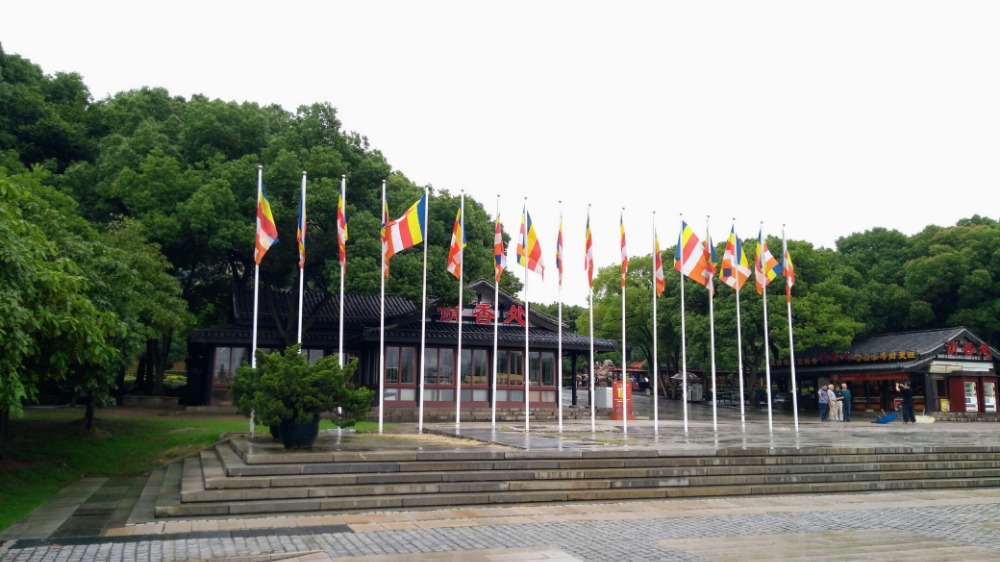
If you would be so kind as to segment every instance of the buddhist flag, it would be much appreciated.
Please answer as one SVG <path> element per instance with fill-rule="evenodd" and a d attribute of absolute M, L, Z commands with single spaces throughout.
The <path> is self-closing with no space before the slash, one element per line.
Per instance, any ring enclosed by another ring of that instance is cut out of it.
<path fill-rule="evenodd" d="M 563 221 L 561 213 L 557 239 L 556 254 L 556 263 L 558 274 L 558 281 L 560 286 L 562 285 L 563 279 Z"/>
<path fill-rule="evenodd" d="M 387 224 L 384 229 L 384 252 L 387 260 L 397 253 L 418 244 L 423 241 L 426 228 L 426 213 L 427 197 L 425 194 L 415 203 L 398 219 Z"/>
<path fill-rule="evenodd" d="M 791 299 L 791 290 L 795 283 L 795 273 L 790 254 L 787 248 L 787 244 L 783 242 L 784 246 L 782 268 L 782 274 L 785 280 L 786 294 L 786 299 L 789 303 Z"/>
<path fill-rule="evenodd" d="M 257 210 L 256 217 L 255 256 L 255 262 L 258 266 L 267 251 L 273 244 L 278 243 L 278 236 L 270 205 L 262 181 L 259 185 Z"/>
<path fill-rule="evenodd" d="M 592 233 L 589 220 L 589 210 L 586 224 L 585 243 L 585 270 L 587 273 L 589 287 L 593 288 L 594 268 L 593 241 L 592 237 Z"/>
<path fill-rule="evenodd" d="M 665 288 L 665 280 L 660 249 L 657 236 L 654 229 L 654 269 L 655 289 L 655 293 L 657 297 L 661 296 Z"/>
<path fill-rule="evenodd" d="M 386 228 L 389 222 L 389 214 L 386 202 L 384 200 L 381 228 L 381 235 L 383 262 L 383 274 L 385 278 L 389 278 L 389 261 L 386 255 L 388 247 L 388 244 L 386 236 Z"/>
<path fill-rule="evenodd" d="M 704 285 L 708 288 L 709 292 L 714 296 L 714 285 L 713 281 L 715 273 L 717 272 L 716 265 L 717 258 L 714 250 L 714 246 L 710 234 L 706 230 L 706 238 L 704 242 L 704 254 L 706 258 L 706 265 L 704 274 L 706 278 Z"/>
<path fill-rule="evenodd" d="M 496 219 L 494 244 L 495 274 L 495 281 L 499 283 L 502 273 L 507 267 L 502 235 L 502 225 L 499 212 Z"/>
<path fill-rule="evenodd" d="M 344 194 L 342 193 L 339 199 L 336 222 L 337 222 L 338 247 L 339 251 L 339 261 L 342 269 L 346 266 L 346 242 L 348 238 L 348 232 L 346 220 Z"/>
<path fill-rule="evenodd" d="M 620 216 L 620 235 L 621 257 L 621 285 L 624 289 L 625 286 L 628 268 L 628 258 L 626 246 L 626 237 L 624 223 L 623 212 Z"/>
<path fill-rule="evenodd" d="M 525 208 L 522 214 L 522 218 L 519 241 L 516 247 L 517 261 L 519 265 L 526 266 L 528 270 L 538 273 L 544 280 L 544 267 L 541 249 L 530 215 Z"/>
<path fill-rule="evenodd" d="M 701 285 L 706 286 L 710 277 L 707 271 L 708 264 L 704 246 L 689 225 L 682 221 L 682 227 L 678 239 L 674 260 L 674 268 L 683 274 Z"/>
<path fill-rule="evenodd" d="M 733 225 L 726 245 L 721 265 L 721 272 L 720 279 L 727 285 L 733 288 L 738 292 L 749 278 L 752 273 L 741 243 L 735 232 Z"/>
<path fill-rule="evenodd" d="M 759 233 L 755 261 L 755 272 L 756 287 L 758 294 L 762 294 L 765 287 L 778 276 L 781 271 L 781 267 L 769 250 L 765 239 L 762 238 L 762 229 Z"/>
<path fill-rule="evenodd" d="M 453 229 L 447 264 L 447 270 L 455 277 L 459 279 L 462 275 L 463 252 L 466 242 L 462 221 L 461 207 L 457 213 Z"/>
<path fill-rule="evenodd" d="M 305 177 L 303 177 L 303 184 L 300 199 L 300 203 L 298 215 L 296 237 L 299 256 L 299 260 L 298 264 L 300 269 L 304 269 L 306 254 L 305 255 L 306 237 L 306 217 L 305 200 L 306 196 L 305 185 Z"/>

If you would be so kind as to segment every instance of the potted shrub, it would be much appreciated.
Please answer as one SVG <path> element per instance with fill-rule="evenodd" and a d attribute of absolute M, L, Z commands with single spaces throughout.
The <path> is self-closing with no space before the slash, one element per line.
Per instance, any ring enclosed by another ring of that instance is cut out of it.
<path fill-rule="evenodd" d="M 341 427 L 348 427 L 365 418 L 370 408 L 373 392 L 365 388 L 356 388 L 349 382 L 357 366 L 356 360 L 340 368 L 336 355 L 325 357 L 311 365 L 301 352 L 299 344 L 287 348 L 282 352 L 268 353 L 258 350 L 256 356 L 256 368 L 245 364 L 239 368 L 230 387 L 234 401 L 240 413 L 249 417 L 253 411 L 255 423 L 266 426 L 280 426 L 280 436 L 286 448 L 309 447 L 314 443 L 318 433 L 320 414 L 333 413 L 334 423 Z"/>

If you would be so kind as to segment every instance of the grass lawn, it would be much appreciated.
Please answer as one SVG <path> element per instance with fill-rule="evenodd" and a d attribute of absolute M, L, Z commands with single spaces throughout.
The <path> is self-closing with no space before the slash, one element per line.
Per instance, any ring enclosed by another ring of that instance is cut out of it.
<path fill-rule="evenodd" d="M 173 460 L 187 456 L 218 441 L 222 433 L 248 431 L 248 420 L 238 415 L 223 416 L 214 414 L 190 415 L 175 412 L 165 413 L 147 410 L 99 409 L 96 414 L 96 430 L 90 434 L 84 432 L 80 423 L 84 412 L 83 408 L 29 408 L 23 418 L 12 418 L 4 448 L 5 459 L 0 462 L 0 532 L 21 519 L 68 484 L 81 478 L 106 476 L 123 477 L 139 475 Z M 369 430 L 370 422 L 356 425 L 359 431 Z M 328 428 L 332 422 L 324 421 L 320 428 Z"/>

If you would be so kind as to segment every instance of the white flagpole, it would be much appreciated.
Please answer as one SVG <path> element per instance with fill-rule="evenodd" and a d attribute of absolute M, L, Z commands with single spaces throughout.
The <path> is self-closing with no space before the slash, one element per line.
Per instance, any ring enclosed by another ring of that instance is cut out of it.
<path fill-rule="evenodd" d="M 765 365 L 766 381 L 767 390 L 766 395 L 768 404 L 768 419 L 769 431 L 773 433 L 773 420 L 772 403 L 771 380 L 769 350 L 769 335 L 766 292 L 767 282 L 766 274 L 762 282 L 763 312 L 764 334 Z M 760 239 L 759 244 L 763 244 L 762 223 L 761 221 Z M 764 257 L 759 248 L 758 251 L 762 262 Z M 762 273 L 764 266 L 761 262 L 760 266 Z"/>
<path fill-rule="evenodd" d="M 338 362 L 340 367 L 344 367 L 344 355 L 343 351 L 344 333 L 344 308 L 345 286 L 346 264 L 346 257 L 345 262 L 341 268 L 340 280 L 339 327 Z M 341 199 L 343 203 L 345 225 L 346 229 L 346 174 L 343 174 L 341 185 Z M 383 292 L 384 290 L 384 274 L 380 272 L 383 280 Z M 346 242 L 346 230 L 345 232 L 345 244 Z"/>
<path fill-rule="evenodd" d="M 496 404 L 498 368 L 498 336 L 499 314 L 499 282 L 494 275 L 494 280 L 495 292 L 493 304 L 494 308 L 494 331 L 493 354 L 493 374 L 491 399 L 492 403 L 491 410 L 491 428 L 496 430 Z M 496 217 L 499 217 L 499 203 L 500 197 L 498 193 L 497 200 Z"/>
<path fill-rule="evenodd" d="M 710 339 L 711 361 L 712 406 L 713 416 L 713 431 L 718 431 L 717 404 L 717 377 L 715 355 L 714 310 L 714 275 L 707 279 L 708 284 L 707 288 L 709 293 Z M 710 216 L 706 216 L 706 237 L 705 244 L 711 244 L 711 238 L 709 234 L 709 220 Z M 711 258 L 711 252 L 706 252 L 706 260 Z"/>
<path fill-rule="evenodd" d="M 524 230 L 522 242 L 522 250 L 524 254 L 523 262 L 525 279 L 524 284 L 525 324 L 525 344 L 524 367 L 523 373 L 525 398 L 525 433 L 529 433 L 530 427 L 530 362 L 529 329 L 530 322 L 528 292 L 528 251 L 529 225 L 527 219 L 526 202 L 527 198 L 525 196 L 523 214 Z"/>
<path fill-rule="evenodd" d="M 458 307 L 458 323 L 457 370 L 456 407 L 455 422 L 456 428 L 460 426 L 461 414 L 462 361 L 462 356 L 463 292 L 464 270 L 464 249 L 462 246 L 464 235 L 464 190 L 462 190 L 460 197 L 460 209 L 459 213 L 460 227 L 460 233 L 457 242 L 459 245 L 459 274 Z M 472 362 L 470 356 L 470 368 Z"/>
<path fill-rule="evenodd" d="M 298 315 L 298 343 L 301 344 L 303 340 L 302 327 L 303 316 L 304 274 L 304 259 L 300 269 L 299 284 Z M 307 176 L 306 171 L 302 171 L 301 196 L 300 206 L 301 212 L 299 228 L 301 237 L 305 238 L 306 206 L 306 188 Z M 300 353 L 302 352 L 300 347 Z"/>
<path fill-rule="evenodd" d="M 792 309 L 790 299 L 786 298 L 789 336 L 790 366 L 791 391 L 792 395 L 794 427 L 797 432 L 799 429 L 799 421 L 797 405 L 797 396 L 794 345 L 792 315 Z M 782 225 L 782 259 L 784 259 L 787 253 L 787 244 L 784 231 L 784 225 Z M 845 407 L 851 407 L 851 404 L 846 404 Z"/>
<path fill-rule="evenodd" d="M 654 424 L 654 434 L 658 434 L 658 388 L 659 372 L 658 368 L 657 323 L 657 284 L 655 263 L 658 256 L 654 256 L 653 265 L 653 285 L 652 312 L 653 328 L 652 332 L 653 346 L 653 402 Z M 655 211 L 652 212 L 654 252 L 657 252 L 657 245 Z"/>
<path fill-rule="evenodd" d="M 383 433 L 385 385 L 385 274 L 386 259 L 384 238 L 386 225 L 383 223 L 382 256 L 382 266 L 379 273 L 380 279 L 380 337 L 379 360 L 379 434 Z M 382 181 L 382 200 L 383 204 L 380 213 L 383 215 L 381 220 L 386 221 L 385 213 L 386 205 L 386 180 Z"/>
<path fill-rule="evenodd" d="M 627 274 L 627 269 L 622 271 L 621 296 L 622 324 L 622 405 L 623 427 L 623 434 L 627 436 L 628 428 L 628 401 L 630 386 L 627 371 L 626 323 L 626 302 L 625 293 L 626 291 L 625 282 Z M 624 226 L 623 217 L 625 208 L 622 206 L 621 230 L 620 236 L 624 236 Z M 627 250 L 623 247 L 621 257 L 623 266 Z"/>
<path fill-rule="evenodd" d="M 680 277 L 680 294 L 681 316 L 682 338 L 682 391 L 683 427 L 686 434 L 688 431 L 688 407 L 687 403 L 688 397 L 688 385 L 686 355 L 686 334 L 685 311 L 684 280 L 685 275 L 682 270 Z M 683 214 L 681 214 L 681 223 L 683 229 Z"/>
<path fill-rule="evenodd" d="M 251 360 L 251 368 L 256 368 L 256 359 L 255 354 L 257 347 L 258 307 L 259 285 L 259 264 L 255 259 L 254 296 L 252 337 Z M 262 165 L 258 165 L 258 188 L 257 207 L 259 208 L 263 190 L 262 183 Z M 252 408 L 250 415 L 249 428 L 250 437 L 254 437 L 255 421 L 254 423 L 255 412 Z M 260 228 L 259 221 L 255 210 L 255 214 L 257 225 L 257 231 Z"/>
<path fill-rule="evenodd" d="M 422 299 L 421 312 L 421 338 L 419 363 L 420 371 L 419 376 L 418 401 L 419 407 L 418 434 L 423 432 L 424 395 L 425 387 L 425 367 L 426 327 L 427 277 L 427 264 L 429 228 L 428 220 L 429 206 L 429 190 L 425 185 L 425 195 L 424 215 L 422 218 L 422 228 L 424 252 L 423 259 Z"/>
<path fill-rule="evenodd" d="M 592 282 L 589 277 L 590 274 L 588 269 L 589 301 L 589 326 L 590 342 L 589 369 L 591 423 L 592 429 L 592 433 L 596 433 L 595 379 L 596 373 L 594 341 L 593 293 Z M 587 219 L 587 223 L 589 227 L 589 220 L 590 204 L 588 204 Z M 591 237 L 591 244 L 594 242 Z"/>
<path fill-rule="evenodd" d="M 741 422 L 742 429 L 745 433 L 746 427 L 744 396 L 745 388 L 742 355 L 741 323 L 740 298 L 739 260 L 741 256 L 737 255 L 733 257 L 736 262 L 732 264 L 736 278 L 736 320 L 739 387 L 740 396 L 739 397 Z M 734 239 L 737 235 L 733 226 L 733 231 Z M 735 216 L 733 219 L 733 225 L 735 224 Z M 739 249 L 742 251 L 742 244 Z M 738 238 L 737 243 L 739 244 Z"/>
<path fill-rule="evenodd" d="M 563 405 L 562 364 L 562 303 L 561 298 L 563 257 L 561 253 L 561 248 L 557 248 L 558 269 L 559 281 L 557 292 L 558 310 L 558 342 L 556 382 L 557 386 L 558 431 L 561 434 L 563 430 L 563 414 L 562 409 Z M 561 245 L 562 227 L 562 220 L 561 199 L 559 202 L 560 211 L 559 236 Z M 574 385 L 575 383 L 575 373 L 574 375 Z"/>

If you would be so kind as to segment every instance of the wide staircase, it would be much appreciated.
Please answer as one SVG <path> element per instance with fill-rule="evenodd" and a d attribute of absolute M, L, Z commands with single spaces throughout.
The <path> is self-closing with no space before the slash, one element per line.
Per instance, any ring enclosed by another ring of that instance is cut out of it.
<path fill-rule="evenodd" d="M 182 518 L 302 512 L 348 512 L 547 502 L 598 502 L 722 496 L 765 496 L 779 494 L 851 492 L 1000 486 L 1000 448 L 970 446 L 704 450 L 676 453 L 648 449 L 536 450 L 490 447 L 449 450 L 332 451 L 323 452 L 257 453 L 244 441 L 233 439 L 166 466 L 151 476 L 149 486 L 157 487 L 156 518 Z"/>

